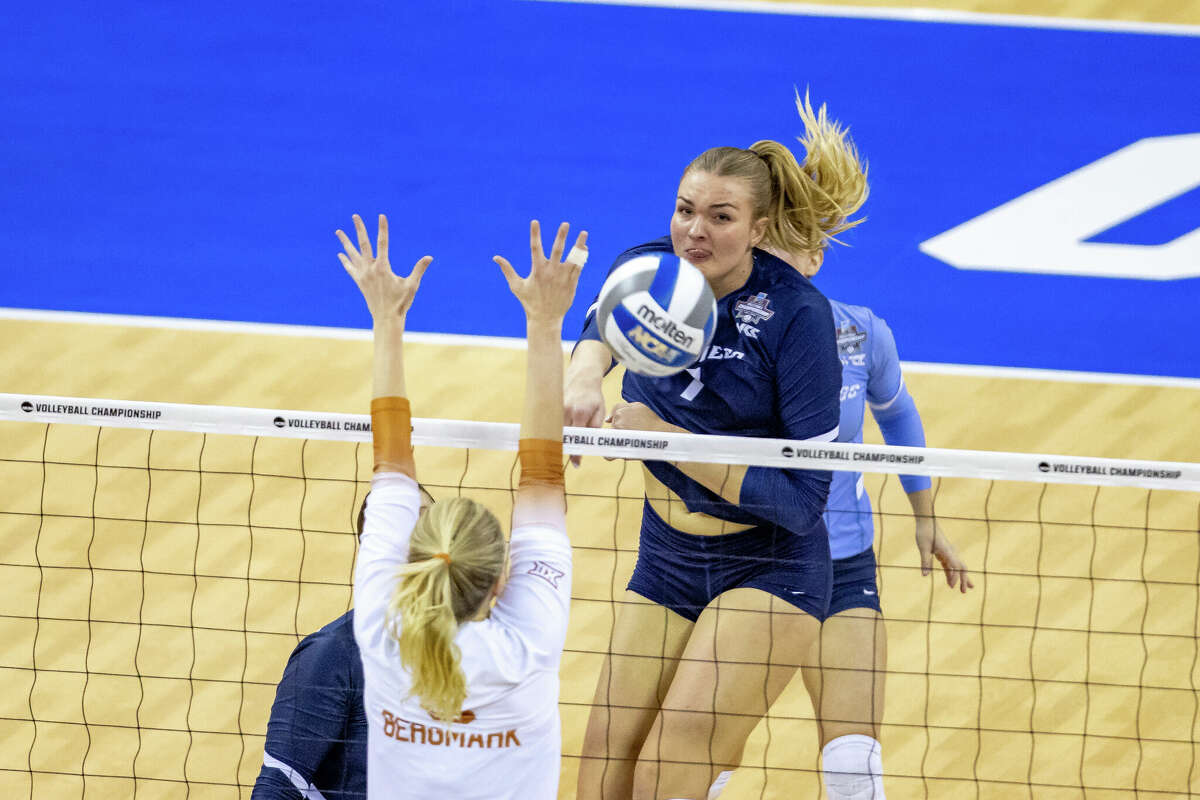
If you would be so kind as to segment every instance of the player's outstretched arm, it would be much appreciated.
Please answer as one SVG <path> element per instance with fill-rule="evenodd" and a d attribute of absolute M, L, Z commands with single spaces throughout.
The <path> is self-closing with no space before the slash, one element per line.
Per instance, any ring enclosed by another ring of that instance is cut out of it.
<path fill-rule="evenodd" d="M 602 388 L 603 380 L 613 364 L 612 354 L 607 345 L 598 340 L 584 339 L 579 342 L 572 355 L 566 374 L 565 401 L 565 424 L 583 427 L 600 427 L 605 417 L 605 409 Z"/>
<path fill-rule="evenodd" d="M 560 518 L 565 507 L 562 478 L 563 378 L 562 330 L 563 318 L 573 301 L 582 263 L 586 258 L 586 231 L 579 234 L 573 249 L 563 257 L 570 226 L 566 222 L 559 225 L 549 258 L 544 253 L 539 222 L 535 220 L 530 227 L 531 270 L 528 277 L 522 278 L 504 257 L 495 256 L 512 292 L 524 308 L 527 326 L 527 361 L 525 399 L 521 425 L 522 473 L 514 515 L 514 526 L 538 520 L 533 518 L 548 513 Z"/>
<path fill-rule="evenodd" d="M 371 243 L 362 219 L 357 215 L 353 216 L 358 242 L 357 248 L 342 229 L 335 231 L 345 250 L 337 257 L 358 286 L 372 316 L 374 350 L 373 367 L 374 385 L 372 406 L 373 438 L 375 449 L 375 472 L 401 472 L 416 478 L 411 450 L 410 412 L 407 400 L 403 362 L 403 338 L 406 316 L 432 257 L 427 255 L 418 261 L 408 277 L 400 277 L 393 272 L 388 257 L 388 229 L 386 217 L 380 213 L 377 251 L 373 256 Z"/>

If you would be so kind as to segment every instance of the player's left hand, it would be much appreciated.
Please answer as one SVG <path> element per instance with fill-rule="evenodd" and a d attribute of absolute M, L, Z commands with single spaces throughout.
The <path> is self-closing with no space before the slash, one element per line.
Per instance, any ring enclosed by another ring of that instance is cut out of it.
<path fill-rule="evenodd" d="M 614 405 L 605 421 L 610 424 L 612 428 L 622 430 L 632 430 L 671 433 L 685 432 L 683 429 L 665 422 L 643 403 L 630 403 L 622 402 Z"/>
<path fill-rule="evenodd" d="M 952 588 L 958 587 L 962 594 L 975 587 L 965 564 L 958 555 L 953 545 L 941 530 L 936 518 L 928 516 L 916 516 L 916 543 L 920 554 L 922 575 L 928 576 L 932 569 L 932 562 L 935 557 L 943 568 L 948 586 Z"/>
<path fill-rule="evenodd" d="M 403 278 L 393 273 L 388 256 L 388 227 L 385 215 L 379 214 L 379 228 L 376 254 L 372 255 L 371 242 L 362 219 L 356 213 L 353 217 L 359 246 L 356 248 L 344 231 L 338 228 L 336 235 L 342 243 L 345 252 L 338 255 L 339 260 L 360 289 L 374 320 L 378 321 L 392 319 L 403 321 L 419 287 L 421 279 L 427 267 L 433 260 L 431 256 L 426 256 L 419 260 L 408 277 Z"/>

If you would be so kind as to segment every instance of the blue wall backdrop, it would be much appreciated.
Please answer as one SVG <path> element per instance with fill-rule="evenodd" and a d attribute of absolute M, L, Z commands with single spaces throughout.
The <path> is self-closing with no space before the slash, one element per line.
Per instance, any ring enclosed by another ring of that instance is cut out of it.
<path fill-rule="evenodd" d="M 1172 36 L 492 0 L 400 3 L 65 3 L 25 10 L 0 53 L 0 245 L 5 253 L 0 306 L 355 327 L 368 325 L 367 313 L 336 260 L 335 227 L 349 227 L 351 213 L 387 213 L 392 222 L 393 262 L 402 270 L 426 252 L 436 257 L 409 322 L 412 330 L 522 336 L 521 314 L 489 257 L 495 252 L 525 264 L 527 222 L 569 220 L 591 230 L 592 257 L 569 329 L 576 328 L 613 255 L 665 232 L 680 171 L 695 154 L 712 145 L 793 139 L 799 128 L 792 103 L 793 86 L 805 87 L 847 124 L 872 167 L 868 219 L 829 259 L 817 282 L 831 297 L 872 306 L 893 325 L 905 359 L 1200 377 L 1195 311 L 1200 308 L 1200 278 L 1163 282 L 957 270 L 918 251 L 920 242 L 1144 137 L 1200 132 L 1200 37 Z M 1177 236 L 1200 226 L 1200 193 L 1192 192 L 1096 240 L 1156 244 L 1156 228 Z"/>

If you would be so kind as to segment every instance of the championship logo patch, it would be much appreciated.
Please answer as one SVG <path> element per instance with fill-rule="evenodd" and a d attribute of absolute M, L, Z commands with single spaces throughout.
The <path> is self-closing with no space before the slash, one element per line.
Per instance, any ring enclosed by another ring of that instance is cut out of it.
<path fill-rule="evenodd" d="M 775 313 L 770 307 L 770 302 L 765 292 L 760 292 L 753 296 L 746 296 L 738 300 L 733 309 L 735 319 L 742 320 L 752 325 L 769 320 Z"/>
<path fill-rule="evenodd" d="M 554 587 L 558 589 L 560 579 L 565 576 L 565 572 L 542 561 L 535 561 L 527 573 L 543 579 Z"/>
<path fill-rule="evenodd" d="M 837 344 L 840 352 L 848 355 L 861 352 L 862 342 L 866 340 L 867 334 L 863 331 L 858 330 L 856 325 L 848 320 L 843 320 L 837 329 Z"/>

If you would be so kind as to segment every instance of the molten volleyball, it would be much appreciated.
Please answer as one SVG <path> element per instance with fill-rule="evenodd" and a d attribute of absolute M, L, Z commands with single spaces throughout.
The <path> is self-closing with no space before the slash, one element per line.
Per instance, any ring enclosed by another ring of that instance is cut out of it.
<path fill-rule="evenodd" d="M 669 253 L 652 253 L 635 257 L 614 269 L 600 291 L 597 310 L 597 322 L 601 336 L 617 358 L 631 371 L 647 376 L 662 377 L 677 373 L 696 363 L 710 343 L 716 327 L 717 313 L 716 300 L 703 274 L 694 265 Z"/>

